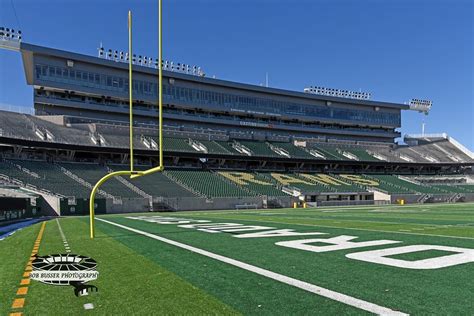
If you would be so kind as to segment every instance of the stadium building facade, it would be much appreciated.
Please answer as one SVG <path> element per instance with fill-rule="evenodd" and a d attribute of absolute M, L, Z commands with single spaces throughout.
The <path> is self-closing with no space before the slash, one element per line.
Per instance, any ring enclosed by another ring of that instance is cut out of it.
<path fill-rule="evenodd" d="M 401 112 L 410 108 L 403 104 L 312 94 L 238 83 L 171 71 L 163 71 L 165 172 L 133 180 L 119 177 L 105 184 L 98 194 L 97 212 L 123 212 L 130 211 L 284 207 L 314 205 L 337 205 L 391 203 L 457 202 L 474 200 L 473 154 L 447 135 L 416 135 L 404 137 L 408 145 L 398 145 L 393 141 L 400 136 Z M 37 214 L 82 214 L 87 212 L 87 201 L 92 185 L 108 172 L 122 169 L 129 161 L 129 147 L 128 64 L 114 60 L 95 57 L 24 43 L 0 42 L 1 46 L 21 52 L 27 84 L 33 86 L 35 115 L 29 115 L 0 111 L 1 126 L 0 131 L 0 182 L 6 190 L 26 190 L 35 196 L 34 209 Z M 135 64 L 133 77 L 134 139 L 137 169 L 144 169 L 157 164 L 157 68 Z"/>
<path fill-rule="evenodd" d="M 164 71 L 164 113 L 165 125 L 187 129 L 206 129 L 251 135 L 252 138 L 261 140 L 276 135 L 330 139 L 355 140 L 392 143 L 400 134 L 396 129 L 401 126 L 401 110 L 408 109 L 408 105 L 392 103 L 323 96 L 238 83 L 169 71 Z M 21 49 L 28 84 L 34 86 L 34 106 L 37 115 L 68 115 L 90 119 L 102 119 L 128 122 L 128 64 L 121 62 L 92 57 L 23 43 Z M 157 110 L 157 69 L 135 64 L 133 81 L 134 111 L 138 123 L 156 124 Z"/>

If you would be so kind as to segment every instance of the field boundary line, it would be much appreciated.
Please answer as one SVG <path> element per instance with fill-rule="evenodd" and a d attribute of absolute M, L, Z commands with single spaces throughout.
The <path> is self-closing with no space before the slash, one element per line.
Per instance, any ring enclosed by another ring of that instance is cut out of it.
<path fill-rule="evenodd" d="M 36 239 L 28 262 L 23 273 L 21 281 L 16 293 L 16 297 L 13 302 L 10 309 L 15 310 L 8 315 L 13 316 L 20 316 L 23 314 L 22 312 L 25 302 L 28 291 L 28 287 L 30 283 L 30 274 L 32 270 L 32 261 L 36 258 L 43 235 L 45 229 L 46 221 L 43 222 L 39 231 Z"/>
<path fill-rule="evenodd" d="M 452 238 L 459 239 L 465 239 L 474 240 L 474 238 L 470 237 L 455 236 L 441 235 L 429 234 L 413 233 L 397 231 L 373 230 L 369 229 L 357 228 L 353 228 L 333 226 L 321 225 L 310 224 L 292 223 L 281 222 L 264 220 L 251 220 L 247 219 L 227 218 L 222 218 L 209 216 L 205 217 L 210 219 L 227 220 L 232 220 L 252 222 L 257 222 L 270 223 L 288 225 L 296 225 L 303 226 L 318 227 L 338 229 L 358 230 L 363 231 L 381 232 L 388 233 L 404 234 L 411 235 L 429 236 L 440 237 Z M 189 216 L 186 218 L 193 218 L 193 215 Z"/>
<path fill-rule="evenodd" d="M 380 315 L 409 315 L 402 312 L 397 311 L 359 299 L 340 293 L 312 284 L 277 273 L 234 259 L 220 255 L 192 246 L 137 229 L 110 221 L 99 218 L 97 220 L 150 238 L 205 256 L 254 273 L 268 278 L 306 291 L 356 308 Z"/>

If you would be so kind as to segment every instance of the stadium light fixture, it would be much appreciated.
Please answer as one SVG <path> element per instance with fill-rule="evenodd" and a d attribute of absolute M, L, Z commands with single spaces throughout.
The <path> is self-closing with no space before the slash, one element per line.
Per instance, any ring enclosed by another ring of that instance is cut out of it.
<path fill-rule="evenodd" d="M 22 34 L 21 30 L 19 30 L 15 31 L 14 29 L 2 26 L 1 28 L 0 26 L 0 40 L 4 41 L 15 42 L 21 42 L 22 38 Z"/>
<path fill-rule="evenodd" d="M 420 99 L 411 99 L 409 102 L 409 106 L 410 110 L 417 111 L 421 113 L 423 113 L 427 115 L 430 111 L 432 106 L 432 101 L 428 100 Z"/>
<path fill-rule="evenodd" d="M 161 66 L 164 70 L 198 76 L 206 76 L 201 67 L 196 66 L 192 66 L 184 63 L 177 63 L 170 61 L 166 60 L 162 60 Z M 113 60 L 117 62 L 128 62 L 127 57 L 123 58 L 117 50 L 108 49 L 106 52 L 102 46 L 102 45 L 98 49 L 98 57 L 108 60 Z M 137 64 L 141 66 L 153 68 L 158 70 L 159 64 L 159 58 L 154 59 L 148 56 L 142 55 L 134 55 L 133 64 Z"/>
<path fill-rule="evenodd" d="M 311 86 L 303 89 L 305 93 L 320 95 L 332 96 L 352 99 L 367 100 L 371 99 L 371 93 L 365 92 L 361 92 L 338 89 L 321 87 L 316 86 L 316 87 Z"/>

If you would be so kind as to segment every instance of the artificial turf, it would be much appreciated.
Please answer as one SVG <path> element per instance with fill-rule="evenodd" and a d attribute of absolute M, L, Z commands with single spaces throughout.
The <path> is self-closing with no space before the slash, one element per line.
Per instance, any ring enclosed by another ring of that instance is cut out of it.
<path fill-rule="evenodd" d="M 238 233 L 209 233 L 193 229 L 126 218 L 137 214 L 101 216 L 105 219 L 231 258 L 284 275 L 409 314 L 470 315 L 474 309 L 474 262 L 445 268 L 430 270 L 413 270 L 387 266 L 345 258 L 346 254 L 362 251 L 421 244 L 474 248 L 474 204 L 440 204 L 372 207 L 312 209 L 291 209 L 240 211 L 219 211 L 139 214 L 145 216 L 168 216 L 207 220 L 218 223 L 235 223 L 293 229 L 299 232 L 321 232 L 327 235 L 298 237 L 234 238 Z M 90 256 L 98 262 L 99 279 L 92 282 L 100 290 L 85 297 L 75 297 L 71 287 L 50 286 L 32 280 L 25 298 L 24 314 L 148 314 L 325 314 L 366 314 L 367 312 L 302 290 L 174 246 L 98 221 L 96 240 L 88 239 L 88 218 L 75 217 L 58 220 L 74 253 Z M 8 314 L 30 252 L 41 224 L 37 224 L 20 231 L 0 242 L 1 277 L 0 314 Z M 357 236 L 357 242 L 383 239 L 402 241 L 398 244 L 316 253 L 274 245 L 279 241 L 313 238 L 329 238 L 342 235 Z M 64 248 L 56 220 L 47 222 L 38 255 L 64 252 Z M 441 251 L 431 250 L 392 256 L 404 260 L 420 260 L 448 254 Z M 94 303 L 94 310 L 84 310 L 84 303 Z"/>

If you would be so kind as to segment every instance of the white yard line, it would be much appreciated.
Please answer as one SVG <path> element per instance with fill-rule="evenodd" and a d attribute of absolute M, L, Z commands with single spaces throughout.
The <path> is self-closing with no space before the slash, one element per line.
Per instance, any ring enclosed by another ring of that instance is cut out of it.
<path fill-rule="evenodd" d="M 67 253 L 71 252 L 70 248 L 64 233 L 61 226 L 58 218 L 56 218 L 56 220 L 60 233 L 61 237 L 63 241 L 63 244 Z"/>
<path fill-rule="evenodd" d="M 228 264 L 257 274 L 277 281 L 315 294 L 342 303 L 352 306 L 356 308 L 380 315 L 409 315 L 404 313 L 397 311 L 340 293 L 312 284 L 280 274 L 240 261 L 227 257 L 210 252 L 202 249 L 169 239 L 147 232 L 106 220 L 99 218 L 96 220 L 148 237 L 204 256 L 205 256 Z"/>
<path fill-rule="evenodd" d="M 65 235 L 63 231 L 58 218 L 56 218 L 56 220 L 60 233 L 63 243 L 66 252 L 69 253 L 71 252 L 70 247 L 67 240 Z M 94 305 L 90 303 L 86 303 L 83 307 L 87 310 L 89 309 L 93 309 L 94 307 Z M 87 296 L 88 294 L 87 290 L 83 290 L 80 294 L 82 296 Z"/>

